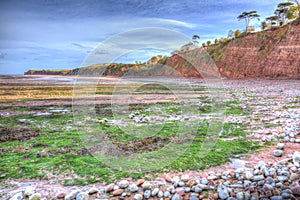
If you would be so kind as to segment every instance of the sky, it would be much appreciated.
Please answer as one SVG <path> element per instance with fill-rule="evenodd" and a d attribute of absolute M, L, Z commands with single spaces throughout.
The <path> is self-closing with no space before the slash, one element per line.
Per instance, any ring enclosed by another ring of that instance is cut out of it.
<path fill-rule="evenodd" d="M 138 49 L 127 48 L 128 52 L 122 50 L 123 54 L 113 61 L 118 62 L 133 63 L 137 61 L 145 61 L 158 54 L 166 54 L 173 50 L 178 49 L 183 45 L 182 40 L 176 42 L 176 37 L 172 38 L 160 36 L 151 32 L 133 30 L 146 30 L 150 27 L 163 28 L 183 35 L 189 39 L 195 34 L 200 36 L 200 43 L 222 37 L 227 37 L 229 30 L 245 29 L 245 21 L 237 21 L 237 16 L 245 11 L 256 10 L 261 16 L 261 21 L 274 13 L 279 0 L 165 0 L 47 0 L 0 0 L 0 74 L 21 74 L 30 69 L 72 69 L 82 66 L 91 53 L 100 45 L 102 49 L 98 49 L 98 53 L 104 54 L 119 48 L 120 44 L 116 44 L 115 48 L 106 47 L 102 45 L 119 35 L 123 37 L 131 36 L 123 40 L 122 46 L 140 42 L 154 42 L 163 44 L 166 40 L 173 43 L 172 48 Z M 252 25 L 259 27 L 261 22 L 253 19 Z M 148 37 L 139 37 L 141 33 L 146 34 Z M 132 34 L 122 34 L 128 31 Z"/>

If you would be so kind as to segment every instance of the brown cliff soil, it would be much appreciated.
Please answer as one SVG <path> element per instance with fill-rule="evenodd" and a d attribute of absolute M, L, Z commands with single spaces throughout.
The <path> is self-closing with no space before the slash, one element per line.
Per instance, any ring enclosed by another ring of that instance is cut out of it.
<path fill-rule="evenodd" d="M 248 78 L 300 78 L 300 18 L 291 23 L 275 30 L 270 30 L 249 34 L 245 36 L 233 39 L 227 42 L 216 45 L 213 45 L 206 49 L 208 53 L 214 61 L 221 75 L 226 77 L 235 79 Z M 175 54 L 167 60 L 166 64 L 175 68 L 183 75 L 189 77 L 201 77 L 200 73 L 192 67 L 190 63 L 189 63 L 179 55 Z"/>

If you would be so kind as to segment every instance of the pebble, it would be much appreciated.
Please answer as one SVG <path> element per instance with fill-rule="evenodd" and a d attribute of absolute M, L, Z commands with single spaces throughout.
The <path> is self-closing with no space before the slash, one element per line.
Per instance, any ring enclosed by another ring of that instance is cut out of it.
<path fill-rule="evenodd" d="M 259 181 L 264 180 L 264 176 L 262 175 L 256 175 L 258 176 L 253 176 L 253 181 Z"/>
<path fill-rule="evenodd" d="M 65 196 L 65 200 L 72 200 L 76 198 L 77 194 L 81 192 L 80 190 L 74 190 Z"/>
<path fill-rule="evenodd" d="M 34 193 L 36 194 L 32 194 L 29 198 L 29 200 L 41 200 L 42 196 L 40 193 Z"/>
<path fill-rule="evenodd" d="M 285 146 L 285 144 L 283 143 L 278 143 L 277 145 L 277 149 L 283 150 Z"/>
<path fill-rule="evenodd" d="M 148 199 L 149 197 L 150 199 L 151 194 L 151 190 L 145 190 L 144 194 L 144 198 Z"/>
<path fill-rule="evenodd" d="M 170 199 L 173 200 L 183 200 L 183 197 L 181 195 L 177 194 L 173 195 L 174 196 Z"/>
<path fill-rule="evenodd" d="M 228 193 L 227 189 L 221 189 L 218 193 L 219 197 L 222 199 L 227 199 L 229 197 L 229 193 Z"/>
<path fill-rule="evenodd" d="M 118 196 L 122 194 L 124 190 L 122 189 L 118 189 L 112 192 L 114 193 L 111 193 L 115 196 Z"/>
<path fill-rule="evenodd" d="M 81 192 L 76 195 L 76 200 L 89 200 L 89 196 L 88 193 L 84 192 Z"/>
<path fill-rule="evenodd" d="M 274 150 L 274 156 L 277 157 L 281 157 L 283 155 L 283 151 L 281 150 Z"/>
<path fill-rule="evenodd" d="M 150 190 L 151 188 L 151 183 L 148 181 L 147 181 L 143 183 L 142 186 L 143 190 Z"/>
<path fill-rule="evenodd" d="M 140 194 L 135 194 L 134 196 L 134 200 L 142 200 L 143 198 L 144 197 Z"/>
<path fill-rule="evenodd" d="M 93 187 L 88 190 L 88 194 L 92 195 L 93 194 L 97 193 L 100 191 L 95 187 Z"/>
<path fill-rule="evenodd" d="M 127 180 L 123 180 L 119 182 L 118 186 L 122 189 L 124 189 L 128 187 L 129 183 Z"/>
<path fill-rule="evenodd" d="M 134 184 L 134 183 L 130 185 L 129 188 L 130 192 L 135 193 L 133 192 L 137 192 L 139 188 L 138 188 L 137 184 Z"/>

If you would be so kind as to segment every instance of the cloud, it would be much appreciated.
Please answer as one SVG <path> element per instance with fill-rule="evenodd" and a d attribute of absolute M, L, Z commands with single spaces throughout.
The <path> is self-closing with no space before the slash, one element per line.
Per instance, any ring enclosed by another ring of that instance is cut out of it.
<path fill-rule="evenodd" d="M 0 53 L 0 59 L 4 59 L 5 55 L 5 53 L 1 52 Z"/>

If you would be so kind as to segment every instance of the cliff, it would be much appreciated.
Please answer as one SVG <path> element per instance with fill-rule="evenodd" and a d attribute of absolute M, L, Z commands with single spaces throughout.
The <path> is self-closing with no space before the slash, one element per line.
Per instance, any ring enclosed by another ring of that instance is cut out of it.
<path fill-rule="evenodd" d="M 300 78 L 300 17 L 294 22 L 274 30 L 270 30 L 248 34 L 248 35 L 232 39 L 224 43 L 210 46 L 205 49 L 214 61 L 221 76 L 234 79 L 251 78 Z M 101 64 L 80 68 L 80 71 L 90 75 L 99 75 L 99 73 L 105 76 L 123 76 L 124 74 L 131 75 L 175 75 L 166 68 L 162 70 L 161 66 L 165 64 L 173 68 L 183 76 L 188 77 L 197 77 L 201 78 L 202 74 L 197 71 L 189 61 L 185 60 L 178 54 L 175 54 L 170 57 L 155 56 L 145 63 L 141 64 Z M 79 69 L 77 68 L 73 70 L 63 70 L 59 71 L 47 70 L 36 71 L 30 70 L 24 75 L 76 75 Z M 197 58 L 197 52 L 201 49 L 195 49 L 188 52 L 179 52 L 179 54 L 189 54 L 189 57 L 200 62 L 202 58 Z M 206 65 L 205 70 L 209 69 Z M 205 54 L 199 53 L 203 56 Z"/>

